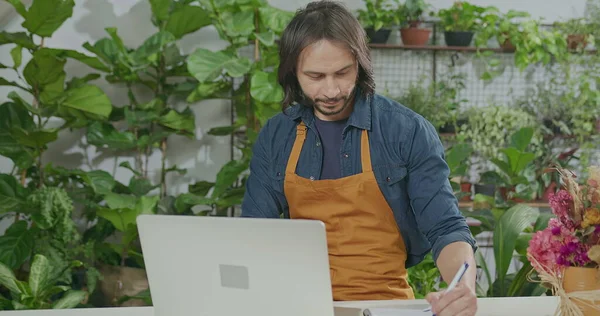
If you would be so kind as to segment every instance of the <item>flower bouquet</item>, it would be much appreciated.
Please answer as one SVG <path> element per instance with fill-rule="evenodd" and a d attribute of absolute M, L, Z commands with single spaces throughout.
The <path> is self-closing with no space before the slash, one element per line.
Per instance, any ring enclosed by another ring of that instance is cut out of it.
<path fill-rule="evenodd" d="M 529 243 L 527 254 L 528 259 L 544 285 L 550 287 L 555 295 L 560 296 L 560 303 L 557 311 L 563 316 L 575 316 L 600 315 L 600 167 L 594 166 L 588 168 L 589 174 L 587 181 L 578 184 L 575 175 L 571 172 L 560 168 L 556 169 L 561 177 L 563 188 L 555 194 L 550 194 L 549 203 L 555 217 L 549 220 L 547 228 L 535 233 Z"/>

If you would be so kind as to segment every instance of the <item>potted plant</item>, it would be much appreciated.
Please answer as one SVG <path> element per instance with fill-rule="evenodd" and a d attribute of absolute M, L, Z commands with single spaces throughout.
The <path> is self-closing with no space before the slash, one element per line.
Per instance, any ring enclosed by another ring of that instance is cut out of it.
<path fill-rule="evenodd" d="M 397 7 L 394 8 L 389 0 L 364 0 L 364 2 L 366 9 L 357 9 L 358 19 L 364 28 L 371 43 L 378 44 L 386 43 L 388 41 L 391 31 L 391 26 L 400 24 L 400 20 Z"/>
<path fill-rule="evenodd" d="M 516 49 L 515 42 L 513 39 L 518 37 L 522 31 L 520 27 L 520 23 L 515 19 L 522 18 L 529 18 L 530 14 L 527 12 L 514 10 L 510 10 L 505 14 L 501 13 L 496 7 L 487 7 L 482 15 L 480 27 L 475 38 L 475 45 L 478 47 L 486 47 L 490 39 L 496 38 L 499 45 L 503 49 L 511 51 Z"/>
<path fill-rule="evenodd" d="M 472 194 L 472 184 L 466 180 L 470 165 L 469 161 L 473 152 L 472 147 L 467 143 L 459 140 L 459 142 L 450 147 L 446 152 L 445 158 L 450 170 L 450 182 L 455 194 L 460 201 L 470 201 Z"/>
<path fill-rule="evenodd" d="M 593 305 L 598 304 L 590 301 L 595 291 L 600 289 L 600 282 L 598 278 L 598 269 L 600 262 L 600 166 L 589 166 L 586 171 L 589 175 L 587 179 L 578 181 L 576 176 L 572 171 L 556 167 L 561 177 L 562 189 L 556 194 L 550 195 L 550 205 L 552 212 L 556 217 L 549 219 L 547 228 L 532 235 L 527 252 L 527 258 L 539 276 L 541 283 L 551 289 L 553 293 L 564 292 L 568 295 L 561 295 L 557 311 L 562 310 L 561 314 L 570 315 L 592 315 L 597 313 Z"/>
<path fill-rule="evenodd" d="M 564 21 L 566 22 L 555 22 L 555 26 L 566 35 L 568 48 L 571 50 L 582 50 L 586 48 L 593 40 L 593 36 L 591 35 L 594 30 L 594 25 L 586 22 L 586 19 L 582 18 L 574 18 Z"/>
<path fill-rule="evenodd" d="M 469 46 L 473 39 L 475 32 L 479 27 L 481 15 L 485 10 L 485 8 L 462 1 L 457 1 L 448 9 L 442 9 L 437 14 L 445 31 L 444 34 L 445 41 L 448 46 L 457 46 L 462 47 Z"/>
<path fill-rule="evenodd" d="M 500 150 L 500 155 L 491 159 L 497 170 L 488 171 L 481 175 L 485 182 L 495 185 L 498 189 L 503 200 L 511 200 L 516 202 L 520 202 L 533 199 L 537 183 L 533 181 L 536 173 L 532 172 L 536 155 L 529 150 L 529 146 L 534 136 L 534 129 L 530 127 L 523 127 L 511 136 L 511 142 L 510 146 Z"/>
<path fill-rule="evenodd" d="M 404 45 L 408 45 L 423 46 L 429 41 L 431 33 L 431 29 L 419 27 L 423 21 L 423 14 L 430 6 L 423 0 L 406 0 L 406 2 L 398 7 L 398 13 L 402 18 L 403 26 L 400 30 L 401 39 Z"/>

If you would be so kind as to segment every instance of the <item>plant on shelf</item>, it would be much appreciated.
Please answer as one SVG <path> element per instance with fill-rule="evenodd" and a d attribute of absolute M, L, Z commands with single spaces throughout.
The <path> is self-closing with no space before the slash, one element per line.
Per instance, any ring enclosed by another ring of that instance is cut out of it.
<path fill-rule="evenodd" d="M 562 189 L 550 197 L 551 212 L 557 216 L 549 220 L 547 228 L 534 234 L 529 243 L 527 257 L 539 277 L 539 283 L 551 289 L 554 293 L 563 291 L 566 295 L 560 295 L 560 303 L 556 310 L 562 315 L 589 315 L 596 312 L 595 308 L 589 301 L 597 300 L 600 283 L 597 276 L 600 263 L 600 166 L 587 166 L 588 177 L 580 180 L 571 170 L 556 168 L 561 176 Z"/>
<path fill-rule="evenodd" d="M 534 134 L 534 129 L 531 127 L 523 127 L 511 135 L 511 141 L 510 146 L 501 149 L 499 157 L 494 157 L 490 159 L 496 170 L 487 171 L 481 174 L 481 182 L 487 184 L 493 185 L 499 191 L 501 196 L 504 201 L 510 201 L 521 202 L 533 200 L 537 191 L 535 179 L 536 175 L 533 162 L 536 158 L 535 154 L 531 152 L 529 147 Z"/>
<path fill-rule="evenodd" d="M 488 7 L 482 15 L 481 24 L 475 37 L 475 47 L 487 47 L 491 39 L 496 38 L 498 45 L 504 49 L 512 51 L 516 49 L 512 39 L 519 37 L 521 32 L 519 19 L 524 19 L 532 17 L 528 12 L 513 10 L 509 10 L 506 14 L 502 13 L 495 7 Z"/>
<path fill-rule="evenodd" d="M 502 150 L 511 144 L 511 136 L 523 127 L 532 127 L 534 131 L 531 143 L 530 151 L 534 153 L 537 159 L 543 155 L 541 145 L 544 139 L 544 135 L 535 117 L 524 111 L 518 108 L 506 105 L 491 105 L 482 107 L 473 107 L 466 110 L 464 114 L 467 119 L 467 123 L 463 125 L 457 135 L 472 145 L 474 152 L 473 162 L 474 170 L 477 174 L 482 174 L 494 167 L 489 161 L 499 156 Z M 475 184 L 475 193 L 480 193 L 492 196 L 495 196 L 495 186 L 479 181 Z"/>
<path fill-rule="evenodd" d="M 449 46 L 469 46 L 473 39 L 474 34 L 478 29 L 481 22 L 481 15 L 487 10 L 483 7 L 479 6 L 463 1 L 455 1 L 451 7 L 447 9 L 442 9 L 437 12 L 437 15 L 440 19 L 441 24 L 445 32 L 444 33 L 445 43 Z"/>
<path fill-rule="evenodd" d="M 377 43 L 379 44 L 387 42 L 391 32 L 391 27 L 400 24 L 400 17 L 398 14 L 398 6 L 394 6 L 390 0 L 363 0 L 366 8 L 357 10 L 357 17 L 359 21 L 364 28 L 371 43 Z M 396 4 L 398 4 L 398 0 L 395 0 Z"/>
<path fill-rule="evenodd" d="M 454 192 L 458 199 L 462 201 L 470 201 L 472 192 L 471 188 L 472 184 L 467 181 L 468 177 L 468 172 L 470 168 L 470 160 L 473 150 L 469 144 L 461 140 L 459 141 L 446 150 L 445 159 L 450 171 L 449 179 Z"/>
<path fill-rule="evenodd" d="M 410 45 L 423 46 L 429 41 L 432 30 L 427 28 L 421 28 L 420 26 L 423 21 L 423 16 L 425 12 L 431 6 L 424 1 L 426 0 L 406 0 L 405 3 L 398 6 L 398 15 L 402 17 L 400 20 L 402 26 L 400 30 L 401 38 L 404 45 Z"/>
<path fill-rule="evenodd" d="M 551 66 L 555 62 L 560 62 L 566 60 L 568 55 L 567 44 L 564 36 L 557 30 L 545 30 L 539 20 L 528 19 L 528 13 L 511 10 L 503 17 L 499 15 L 492 8 L 484 17 L 484 22 L 481 31 L 476 38 L 477 55 L 484 63 L 485 68 L 481 75 L 481 79 L 488 81 L 493 79 L 502 74 L 506 68 L 493 50 L 486 50 L 490 38 L 495 36 L 504 49 L 514 50 L 513 64 L 520 72 L 533 65 Z M 511 20 L 516 18 L 526 18 L 518 23 Z M 496 25 L 490 23 L 497 21 Z"/>
<path fill-rule="evenodd" d="M 408 107 L 428 120 L 437 129 L 447 128 L 447 133 L 454 133 L 453 129 L 457 123 L 458 113 L 462 104 L 466 101 L 459 98 L 459 94 L 465 87 L 465 74 L 448 72 L 442 76 L 435 82 L 425 85 L 427 79 L 424 75 L 421 79 L 411 83 L 408 89 L 401 95 L 392 97 L 402 104 Z"/>
<path fill-rule="evenodd" d="M 555 22 L 554 25 L 561 32 L 566 35 L 568 48 L 571 50 L 580 51 L 585 49 L 589 45 L 593 45 L 595 41 L 593 34 L 596 26 L 584 18 L 572 18 L 574 19 L 569 19 L 563 22 Z"/>

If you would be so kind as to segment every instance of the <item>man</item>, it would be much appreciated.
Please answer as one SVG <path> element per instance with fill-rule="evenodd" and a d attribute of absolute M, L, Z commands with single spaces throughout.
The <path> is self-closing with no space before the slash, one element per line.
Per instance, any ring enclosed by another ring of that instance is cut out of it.
<path fill-rule="evenodd" d="M 449 170 L 444 158 L 444 149 L 434 128 L 429 122 L 406 107 L 375 93 L 375 85 L 365 33 L 356 18 L 340 3 L 325 1 L 311 2 L 304 10 L 299 10 L 282 35 L 280 46 L 279 82 L 284 91 L 283 112 L 270 119 L 262 129 L 254 147 L 246 193 L 242 206 L 242 217 L 309 219 L 322 220 L 326 225 L 334 300 L 361 300 L 414 299 L 414 294 L 407 281 L 407 268 L 416 264 L 431 250 L 444 280 L 449 283 L 465 261 L 471 266 L 456 288 L 448 293 L 430 293 L 427 298 L 437 316 L 472 316 L 476 310 L 476 267 L 473 254 L 477 247 L 464 218 L 459 211 L 448 179 Z"/>

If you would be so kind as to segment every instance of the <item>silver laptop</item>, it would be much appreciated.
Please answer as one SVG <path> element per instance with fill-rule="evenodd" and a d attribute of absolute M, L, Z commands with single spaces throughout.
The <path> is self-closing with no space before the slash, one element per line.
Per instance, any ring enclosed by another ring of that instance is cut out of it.
<path fill-rule="evenodd" d="M 141 215 L 136 218 L 154 307 L 154 316 L 305 316 L 309 315 L 334 316 L 325 227 L 321 221 L 300 220 L 236 218 L 165 215 Z"/>

